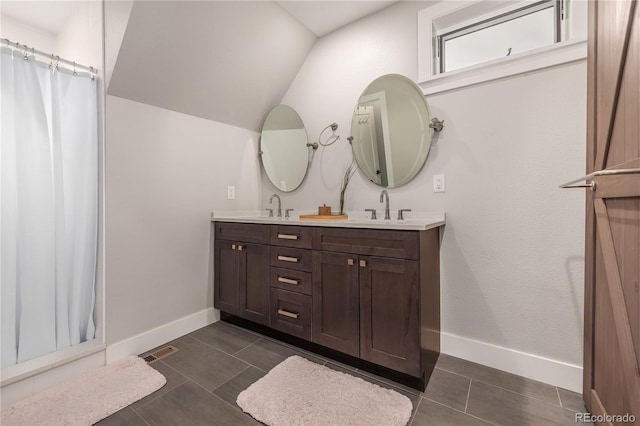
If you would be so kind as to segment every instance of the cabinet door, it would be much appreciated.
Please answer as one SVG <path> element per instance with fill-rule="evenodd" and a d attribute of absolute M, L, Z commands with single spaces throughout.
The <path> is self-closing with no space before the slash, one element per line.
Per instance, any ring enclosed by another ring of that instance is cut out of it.
<path fill-rule="evenodd" d="M 215 240 L 214 257 L 215 280 L 214 283 L 214 307 L 222 311 L 232 314 L 237 315 L 238 311 L 238 301 L 239 291 L 238 287 L 239 275 L 239 258 L 237 254 L 237 243 L 223 240 Z"/>
<path fill-rule="evenodd" d="M 239 296 L 239 306 L 237 315 L 246 319 L 265 325 L 269 325 L 269 310 L 270 246 L 259 244 L 249 244 L 240 242 L 237 247 L 237 251 L 239 259 L 239 278 L 238 282 Z"/>
<path fill-rule="evenodd" d="M 417 377 L 421 375 L 420 366 L 419 269 L 418 262 L 409 260 L 369 257 L 360 256 L 359 260 L 360 282 L 360 358 Z"/>
<path fill-rule="evenodd" d="M 312 340 L 317 343 L 354 356 L 359 356 L 359 301 L 357 256 L 348 254 L 313 251 L 313 291 Z"/>

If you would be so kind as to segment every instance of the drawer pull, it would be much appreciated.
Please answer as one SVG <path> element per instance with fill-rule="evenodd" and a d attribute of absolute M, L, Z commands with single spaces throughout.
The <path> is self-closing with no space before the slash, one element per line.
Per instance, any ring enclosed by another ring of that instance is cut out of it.
<path fill-rule="evenodd" d="M 236 250 L 236 245 L 234 244 L 232 244 L 231 247 L 232 250 Z"/>
<path fill-rule="evenodd" d="M 278 314 L 284 316 L 295 319 L 298 319 L 299 315 L 298 313 L 293 313 L 285 310 L 279 309 L 278 312 Z"/>
<path fill-rule="evenodd" d="M 299 284 L 299 280 L 292 279 L 284 277 L 278 276 L 278 281 L 284 283 L 293 285 L 297 285 Z"/>
<path fill-rule="evenodd" d="M 276 260 L 288 262 L 297 263 L 299 262 L 299 259 L 295 257 L 291 257 L 287 256 L 278 255 Z"/>
<path fill-rule="evenodd" d="M 359 263 L 360 267 L 366 267 L 367 264 L 365 260 L 360 260 Z"/>
<path fill-rule="evenodd" d="M 278 239 L 293 240 L 298 240 L 299 237 L 297 235 L 283 234 L 278 234 L 277 237 Z"/>
<path fill-rule="evenodd" d="M 244 246 L 240 245 L 238 245 L 238 250 L 241 251 L 245 248 Z"/>
<path fill-rule="evenodd" d="M 347 260 L 347 264 L 350 266 L 354 265 L 354 260 L 350 258 Z"/>

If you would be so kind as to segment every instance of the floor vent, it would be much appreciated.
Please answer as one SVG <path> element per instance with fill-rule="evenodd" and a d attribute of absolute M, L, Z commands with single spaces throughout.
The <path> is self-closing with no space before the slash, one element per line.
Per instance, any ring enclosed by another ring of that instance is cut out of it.
<path fill-rule="evenodd" d="M 147 355 L 143 358 L 146 362 L 150 364 L 155 362 L 168 356 L 180 350 L 173 346 L 167 346 Z"/>

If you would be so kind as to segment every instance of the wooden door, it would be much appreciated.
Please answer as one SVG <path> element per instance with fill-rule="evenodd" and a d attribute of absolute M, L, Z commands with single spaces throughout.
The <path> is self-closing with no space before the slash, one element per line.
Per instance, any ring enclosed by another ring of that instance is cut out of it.
<path fill-rule="evenodd" d="M 237 251 L 239 259 L 238 267 L 239 273 L 238 287 L 239 297 L 238 316 L 260 324 L 269 325 L 270 309 L 269 301 L 270 289 L 270 247 L 266 245 L 245 243 L 240 242 L 237 247 Z"/>
<path fill-rule="evenodd" d="M 416 377 L 421 376 L 420 355 L 419 278 L 418 274 L 419 268 L 417 261 L 398 259 L 367 257 L 361 256 L 359 260 L 360 302 L 360 354 L 361 358 Z"/>
<path fill-rule="evenodd" d="M 589 2 L 588 106 L 587 155 L 588 183 L 595 185 L 587 193 L 586 220 L 585 330 L 584 399 L 587 408 L 594 415 L 635 415 L 636 424 L 640 424 L 640 289 L 640 124 L 640 7 L 637 1 L 600 1 Z"/>
<path fill-rule="evenodd" d="M 312 279 L 313 283 L 312 296 L 313 311 L 312 316 L 312 341 L 353 356 L 359 356 L 359 288 L 358 278 L 357 255 L 319 251 L 313 251 L 313 268 Z"/>
<path fill-rule="evenodd" d="M 237 254 L 237 243 L 225 240 L 215 240 L 214 257 L 215 272 L 214 289 L 214 307 L 225 312 L 236 315 L 238 312 L 238 302 L 239 258 Z"/>

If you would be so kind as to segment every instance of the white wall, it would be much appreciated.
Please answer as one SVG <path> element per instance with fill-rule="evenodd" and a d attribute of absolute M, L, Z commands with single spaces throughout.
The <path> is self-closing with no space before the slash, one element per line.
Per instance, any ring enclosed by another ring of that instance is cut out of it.
<path fill-rule="evenodd" d="M 106 304 L 107 344 L 111 346 L 191 316 L 200 312 L 213 312 L 213 289 L 210 279 L 210 215 L 213 210 L 254 210 L 260 207 L 260 174 L 257 154 L 259 134 L 247 130 L 115 97 L 107 96 L 106 214 Z M 139 350 L 138 342 L 133 341 L 118 349 L 118 354 Z M 236 186 L 236 200 L 226 200 L 227 184 Z"/>
<path fill-rule="evenodd" d="M 62 57 L 86 66 L 91 66 L 100 70 L 100 76 L 104 75 L 102 63 L 103 63 L 102 1 L 78 1 L 74 2 L 76 9 L 67 21 L 63 29 L 58 33 L 56 45 L 53 52 Z"/>
<path fill-rule="evenodd" d="M 29 25 L 14 19 L 4 14 L 0 14 L 0 38 L 7 38 L 13 42 L 24 44 L 42 51 L 53 52 L 55 49 L 57 35 L 45 30 L 38 28 Z M 2 10 L 0 4 L 0 12 Z"/>
<path fill-rule="evenodd" d="M 390 190 L 391 209 L 411 208 L 415 211 L 442 210 L 448 214 L 441 250 L 442 351 L 580 391 L 581 385 L 582 343 L 584 198 L 581 192 L 560 191 L 557 185 L 585 172 L 586 63 L 582 62 L 465 88 L 427 97 L 433 115 L 445 120 L 445 129 L 418 176 L 406 186 Z M 312 209 L 325 203 L 338 207 L 340 175 L 351 154 L 346 139 L 350 134 L 351 113 L 361 92 L 374 78 L 387 73 L 398 73 L 417 80 L 417 11 L 430 3 L 424 2 L 402 2 L 318 40 L 282 102 L 296 108 L 313 140 L 327 124 L 337 121 L 342 140 L 331 147 L 318 149 L 304 184 L 292 194 L 282 194 L 283 208 Z M 381 209 L 378 199 L 380 189 L 356 174 L 347 191 L 346 210 Z M 445 173 L 447 193 L 432 194 L 432 174 Z M 264 180 L 263 199 L 276 188 Z"/>

